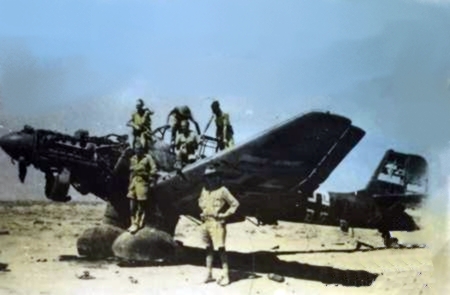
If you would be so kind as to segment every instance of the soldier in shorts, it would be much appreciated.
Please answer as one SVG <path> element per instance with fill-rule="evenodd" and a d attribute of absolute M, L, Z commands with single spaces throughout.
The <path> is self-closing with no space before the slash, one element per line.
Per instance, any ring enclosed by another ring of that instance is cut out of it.
<path fill-rule="evenodd" d="M 131 172 L 130 179 L 130 183 L 127 196 L 130 200 L 131 222 L 131 226 L 127 229 L 132 234 L 136 233 L 139 229 L 143 228 L 145 220 L 145 210 L 150 188 L 156 180 L 157 170 L 155 162 L 150 154 L 146 154 L 144 149 L 138 141 L 135 146 L 135 153 L 130 160 L 130 168 Z"/>
<path fill-rule="evenodd" d="M 206 245 L 206 261 L 207 273 L 204 282 L 207 283 L 213 281 L 212 273 L 212 269 L 214 249 L 218 249 L 222 265 L 223 274 L 217 282 L 223 286 L 230 284 L 227 256 L 225 250 L 226 228 L 226 219 L 235 213 L 239 205 L 239 203 L 229 191 L 222 183 L 221 175 L 213 168 L 207 168 L 205 171 L 205 186 L 202 190 L 199 200 L 199 206 L 201 210 L 201 217 L 203 222 L 202 227 L 202 237 Z M 223 210 L 228 206 L 228 208 L 224 213 Z"/>

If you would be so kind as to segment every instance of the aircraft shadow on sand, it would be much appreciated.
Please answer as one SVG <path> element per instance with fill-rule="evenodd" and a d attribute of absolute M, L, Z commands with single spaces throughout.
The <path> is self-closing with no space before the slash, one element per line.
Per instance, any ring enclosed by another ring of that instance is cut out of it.
<path fill-rule="evenodd" d="M 267 251 L 261 251 L 249 253 L 243 253 L 232 251 L 227 253 L 231 268 L 240 271 L 234 274 L 239 277 L 231 276 L 234 281 L 247 278 L 252 278 L 252 273 L 274 273 L 283 276 L 307 280 L 318 281 L 327 284 L 335 284 L 347 286 L 370 286 L 379 275 L 361 270 L 344 270 L 332 267 L 311 265 L 292 261 L 285 261 L 281 260 L 277 257 L 278 253 Z M 203 249 L 183 246 L 181 250 L 183 254 L 179 256 L 177 264 L 187 264 L 199 266 L 203 266 L 205 262 L 205 254 Z M 214 262 L 220 262 L 219 257 L 215 257 Z"/>
<path fill-rule="evenodd" d="M 307 264 L 294 261 L 285 261 L 281 260 L 276 256 L 283 255 L 289 255 L 305 253 L 313 253 L 310 251 L 298 251 L 280 252 L 260 251 L 249 253 L 244 253 L 233 251 L 228 251 L 228 258 L 232 270 L 230 275 L 232 282 L 248 279 L 253 279 L 260 278 L 260 274 L 266 274 L 273 273 L 283 276 L 298 279 L 316 281 L 331 285 L 356 286 L 370 286 L 377 278 L 379 274 L 369 272 L 362 270 L 348 270 L 325 266 L 320 266 Z M 204 249 L 185 246 L 179 246 L 177 253 L 176 258 L 171 261 L 158 263 L 121 261 L 117 264 L 121 267 L 143 267 L 177 265 L 187 265 L 204 266 L 205 262 L 205 254 Z M 75 256 L 61 256 L 60 261 L 74 261 L 91 264 L 92 263 L 98 263 L 87 258 Z M 325 250 L 321 251 L 314 251 L 315 253 L 338 252 L 349 253 L 362 250 Z M 215 267 L 220 267 L 220 261 L 217 255 L 214 257 Z M 117 259 L 101 260 L 106 263 L 116 263 Z"/>

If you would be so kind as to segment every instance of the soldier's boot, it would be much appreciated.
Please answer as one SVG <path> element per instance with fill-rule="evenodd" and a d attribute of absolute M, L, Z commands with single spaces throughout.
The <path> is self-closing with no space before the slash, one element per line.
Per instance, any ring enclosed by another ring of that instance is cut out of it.
<path fill-rule="evenodd" d="M 134 223 L 126 230 L 132 234 L 134 234 L 139 230 L 138 226 Z"/>
<path fill-rule="evenodd" d="M 232 139 L 230 139 L 226 141 L 225 147 L 226 149 L 231 148 L 234 146 L 234 140 Z"/>
<path fill-rule="evenodd" d="M 136 217 L 136 225 L 138 229 L 138 230 L 143 228 L 145 224 L 145 211 L 144 202 L 140 201 L 138 201 L 138 205 Z"/>
<path fill-rule="evenodd" d="M 129 228 L 126 230 L 132 234 L 136 233 L 139 228 L 138 227 L 137 223 L 136 212 L 131 212 L 131 224 Z"/>

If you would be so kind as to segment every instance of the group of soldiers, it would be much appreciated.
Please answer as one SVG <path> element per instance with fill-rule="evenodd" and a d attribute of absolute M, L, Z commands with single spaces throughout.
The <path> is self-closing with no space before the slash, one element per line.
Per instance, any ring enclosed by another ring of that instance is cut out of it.
<path fill-rule="evenodd" d="M 167 117 L 167 126 L 171 128 L 171 147 L 173 147 L 177 156 L 177 160 L 183 164 L 192 162 L 195 158 L 195 153 L 201 141 L 201 133 L 199 125 L 194 118 L 190 109 L 188 106 L 178 106 L 171 110 Z M 152 131 L 152 116 L 154 112 L 146 108 L 142 99 L 138 99 L 135 111 L 126 125 L 132 128 L 133 142 L 133 148 L 135 148 L 136 144 L 140 144 L 144 149 L 148 150 L 150 146 L 154 143 Z M 216 135 L 215 139 L 217 143 L 216 152 L 234 146 L 233 136 L 234 132 L 230 122 L 229 114 L 222 111 L 218 101 L 214 101 L 211 105 L 212 115 L 203 132 L 204 135 L 214 119 L 216 126 Z M 190 123 L 194 123 L 196 134 L 190 128 Z"/>
<path fill-rule="evenodd" d="M 134 153 L 130 161 L 130 183 L 127 196 L 130 200 L 130 206 L 131 224 L 127 231 L 133 234 L 145 226 L 146 202 L 149 196 L 149 191 L 156 182 L 157 178 L 157 166 L 149 151 L 150 146 L 154 143 L 152 131 L 152 118 L 153 113 L 150 109 L 146 108 L 142 99 L 138 99 L 136 109 L 127 125 L 133 128 L 133 144 Z M 217 281 L 220 285 L 224 286 L 229 284 L 228 264 L 225 249 L 225 239 L 226 233 L 225 220 L 237 210 L 239 203 L 222 183 L 220 173 L 214 168 L 206 168 L 205 173 L 205 185 L 199 197 L 199 206 L 201 210 L 203 237 L 207 249 L 206 261 L 207 271 L 204 283 L 213 282 L 212 270 L 214 247 L 219 251 L 222 264 L 223 274 Z M 180 106 L 171 110 L 167 117 L 167 123 L 171 130 L 171 145 L 174 149 L 177 157 L 177 163 L 182 165 L 193 162 L 196 158 L 195 153 L 201 141 L 200 127 L 193 117 L 191 110 L 186 106 Z M 214 101 L 211 105 L 212 115 L 203 132 L 204 135 L 214 119 L 216 126 L 216 152 L 234 146 L 233 131 L 228 114 L 223 112 L 218 101 Z M 196 134 L 189 127 L 190 121 L 195 125 Z M 228 208 L 225 212 L 221 213 L 223 208 Z"/>

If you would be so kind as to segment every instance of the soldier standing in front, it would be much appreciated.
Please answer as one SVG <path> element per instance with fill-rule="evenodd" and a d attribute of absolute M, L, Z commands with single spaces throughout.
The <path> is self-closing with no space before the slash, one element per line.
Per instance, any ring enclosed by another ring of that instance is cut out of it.
<path fill-rule="evenodd" d="M 146 154 L 144 149 L 138 141 L 135 146 L 135 155 L 132 156 L 130 160 L 130 182 L 127 196 L 130 200 L 130 205 L 131 225 L 127 230 L 132 234 L 136 233 L 139 229 L 143 228 L 145 223 L 145 215 L 147 204 L 147 200 L 149 196 L 149 190 L 156 180 L 157 174 L 157 168 L 155 162 L 150 154 Z"/>
<path fill-rule="evenodd" d="M 207 168 L 204 173 L 205 179 L 205 186 L 202 190 L 199 200 L 199 206 L 201 210 L 201 217 L 203 221 L 202 228 L 203 239 L 206 245 L 206 261 L 207 273 L 204 282 L 207 283 L 213 281 L 212 270 L 214 249 L 219 250 L 223 273 L 217 284 L 224 286 L 230 284 L 228 262 L 225 248 L 226 232 L 226 219 L 235 213 L 239 205 L 239 203 L 226 187 L 222 185 L 222 179 L 220 173 L 214 168 Z M 229 209 L 223 212 L 227 205 Z"/>

